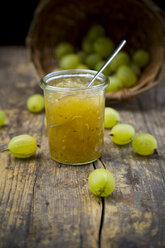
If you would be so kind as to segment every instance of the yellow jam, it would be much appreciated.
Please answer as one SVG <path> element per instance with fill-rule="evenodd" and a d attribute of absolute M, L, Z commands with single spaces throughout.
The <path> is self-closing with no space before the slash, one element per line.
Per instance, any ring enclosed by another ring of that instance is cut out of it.
<path fill-rule="evenodd" d="M 85 84 L 80 80 L 71 81 L 73 80 L 64 79 L 58 83 L 56 83 L 56 87 L 63 88 L 76 88 L 80 90 L 66 92 L 58 91 L 53 92 L 51 91 L 45 91 L 45 103 L 48 128 L 49 144 L 51 156 L 57 161 L 62 163 L 71 164 L 81 164 L 91 162 L 97 159 L 101 156 L 103 151 L 104 137 L 104 113 L 105 99 L 103 90 L 97 89 L 88 90 L 84 90 Z"/>

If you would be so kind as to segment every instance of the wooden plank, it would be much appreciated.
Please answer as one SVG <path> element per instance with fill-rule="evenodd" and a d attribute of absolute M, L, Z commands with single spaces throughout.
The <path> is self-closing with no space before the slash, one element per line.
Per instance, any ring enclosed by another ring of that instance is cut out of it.
<path fill-rule="evenodd" d="M 111 197 L 106 199 L 105 204 L 105 209 L 104 224 L 102 232 L 102 247 L 117 248 L 117 247 L 148 248 L 161 248 L 165 246 L 165 217 L 164 213 L 165 209 L 165 186 L 164 188 L 165 170 L 164 163 L 165 159 L 164 152 L 165 148 L 164 135 L 164 127 L 165 121 L 164 108 L 165 104 L 164 100 L 165 90 L 165 84 L 162 83 L 156 88 L 151 91 L 144 94 L 136 99 L 122 105 L 123 106 L 115 105 L 122 117 L 122 121 L 133 125 L 137 134 L 145 132 L 153 134 L 156 138 L 158 142 L 158 155 L 153 155 L 150 157 L 144 157 L 136 155 L 130 145 L 122 147 L 113 144 L 110 139 L 107 130 L 105 135 L 106 135 L 105 153 L 103 159 L 105 161 L 107 169 L 111 171 L 115 175 L 116 181 L 116 188 Z"/>
<path fill-rule="evenodd" d="M 47 142 L 47 134 L 44 125 L 44 113 L 35 115 L 26 110 L 26 99 L 32 94 L 41 92 L 39 85 L 39 79 L 36 75 L 34 68 L 27 58 L 25 48 L 18 48 L 0 48 L 0 74 L 1 78 L 0 99 L 0 106 L 7 113 L 7 121 L 4 127 L 0 129 L 0 147 L 6 144 L 13 136 L 23 133 L 28 133 L 34 136 L 40 146 L 35 156 L 30 159 L 22 160 L 13 158 L 8 152 L 0 153 L 0 247 L 39 247 L 76 247 L 95 247 L 114 248 L 141 248 L 145 247 L 149 248 L 156 247 L 161 248 L 165 246 L 165 220 L 164 216 L 165 204 L 164 180 L 165 176 L 164 159 L 164 152 L 165 144 L 164 140 L 165 106 L 164 96 L 165 92 L 165 85 L 161 84 L 157 87 L 130 101 L 111 106 L 120 111 L 123 122 L 133 124 L 137 133 L 146 132 L 152 133 L 158 141 L 158 156 L 154 155 L 149 158 L 145 158 L 135 155 L 130 145 L 119 147 L 112 143 L 109 136 L 109 131 L 105 131 L 105 150 L 103 158 L 107 168 L 113 173 L 116 179 L 116 188 L 113 194 L 104 201 L 92 195 L 88 189 L 87 180 L 89 173 L 94 169 L 93 165 L 79 166 L 60 166 L 50 159 Z M 101 217 L 104 212 L 103 226 L 100 230 Z M 103 164 L 98 161 L 96 168 L 103 168 Z M 98 242 L 99 228 L 100 232 L 101 243 Z M 105 212 L 101 210 L 105 203 Z"/>
<path fill-rule="evenodd" d="M 93 165 L 79 166 L 63 166 L 59 167 L 50 157 L 48 150 L 47 135 L 44 125 L 44 113 L 35 115 L 29 112 L 26 108 L 26 100 L 28 96 L 40 91 L 38 84 L 38 79 L 35 75 L 32 64 L 28 61 L 24 48 L 0 48 L 0 72 L 2 84 L 1 89 L 2 94 L 1 101 L 1 106 L 5 111 L 7 115 L 7 121 L 5 126 L 0 130 L 0 146 L 7 144 L 11 137 L 19 134 L 26 133 L 34 136 L 40 146 L 37 151 L 36 155 L 30 159 L 23 160 L 12 157 L 7 151 L 0 154 L 0 221 L 1 225 L 0 230 L 0 247 L 92 247 L 97 247 L 99 226 L 101 215 L 101 209 L 100 200 L 92 195 L 89 191 L 87 181 L 88 175 L 93 169 Z"/>

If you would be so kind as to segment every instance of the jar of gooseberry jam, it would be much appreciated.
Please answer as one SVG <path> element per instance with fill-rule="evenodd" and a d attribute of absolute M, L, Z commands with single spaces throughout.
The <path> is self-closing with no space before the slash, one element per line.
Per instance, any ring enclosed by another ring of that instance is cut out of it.
<path fill-rule="evenodd" d="M 51 157 L 56 161 L 61 163 L 77 165 L 90 163 L 98 159 L 103 154 L 104 138 L 104 120 L 105 98 L 105 89 L 108 85 L 109 79 L 102 74 L 95 81 L 89 88 L 87 86 L 90 81 L 95 75 L 96 71 L 74 69 L 76 70 L 67 70 L 52 72 L 41 79 L 40 83 L 41 87 L 44 91 L 44 95 L 48 132 L 48 137 Z"/>

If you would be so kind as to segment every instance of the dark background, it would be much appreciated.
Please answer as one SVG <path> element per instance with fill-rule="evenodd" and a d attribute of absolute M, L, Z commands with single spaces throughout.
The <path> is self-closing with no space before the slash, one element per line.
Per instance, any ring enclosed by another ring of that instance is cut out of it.
<path fill-rule="evenodd" d="M 39 1 L 40 0 L 24 0 L 20 1 L 16 0 L 3 0 L 1 1 L 0 12 L 0 45 L 25 45 L 25 38 L 27 35 L 30 24 L 33 18 L 33 14 L 36 7 Z M 154 0 L 154 1 L 161 9 L 165 10 L 163 2 L 165 1 L 163 0 Z"/>

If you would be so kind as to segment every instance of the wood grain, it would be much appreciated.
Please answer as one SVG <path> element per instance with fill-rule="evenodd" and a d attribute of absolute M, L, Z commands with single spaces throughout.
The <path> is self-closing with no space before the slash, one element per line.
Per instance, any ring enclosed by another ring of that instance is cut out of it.
<path fill-rule="evenodd" d="M 131 145 L 120 147 L 111 142 L 108 129 L 105 133 L 105 150 L 102 159 L 107 169 L 114 174 L 116 181 L 116 188 L 110 197 L 102 200 L 96 197 L 89 191 L 87 181 L 89 174 L 95 168 L 103 168 L 103 164 L 99 160 L 95 165 L 73 166 L 60 165 L 50 159 L 47 141 L 47 133 L 44 124 L 44 112 L 39 114 L 31 114 L 26 107 L 26 98 L 35 93 L 40 93 L 39 80 L 33 67 L 27 56 L 25 48 L 19 47 L 12 47 L 8 48 L 0 48 L 0 71 L 1 83 L 0 94 L 0 108 L 4 109 L 7 115 L 7 120 L 4 126 L 0 130 L 0 148 L 6 146 L 10 139 L 18 134 L 27 133 L 34 136 L 39 146 L 36 155 L 29 159 L 16 159 L 7 152 L 0 153 L 0 248 L 32 247 L 39 248 L 59 248 L 63 247 L 72 248 L 142 248 L 161 248 L 165 247 L 165 169 L 165 132 L 164 128 L 165 120 L 165 86 L 164 82 L 157 87 L 130 101 L 113 105 L 121 114 L 122 121 L 133 125 L 137 133 L 146 132 L 152 133 L 158 141 L 158 155 L 152 155 L 149 159 L 134 154 Z M 105 209 L 99 242 L 99 233 L 101 217 L 103 213 L 103 202 L 105 205 Z"/>
<path fill-rule="evenodd" d="M 106 199 L 105 205 L 106 211 L 105 210 L 104 226 L 102 236 L 102 241 L 103 247 L 111 247 L 115 248 L 120 247 L 141 247 L 146 247 L 151 248 L 160 247 L 164 247 L 165 243 L 165 218 L 164 214 L 165 208 L 165 200 L 164 196 L 165 192 L 164 182 L 165 170 L 165 158 L 164 151 L 165 147 L 164 136 L 164 128 L 165 120 L 164 103 L 165 85 L 163 83 L 155 89 L 146 93 L 132 101 L 124 104 L 122 106 L 116 105 L 120 112 L 122 117 L 122 121 L 133 125 L 137 134 L 147 132 L 153 134 L 156 138 L 158 142 L 158 155 L 153 155 L 148 158 L 136 155 L 133 151 L 131 145 L 120 147 L 112 143 L 108 136 L 108 131 L 106 132 L 105 147 L 105 154 L 103 158 L 107 169 L 111 171 L 115 176 L 116 180 L 116 189 L 110 198 Z M 110 156 L 106 156 L 109 152 Z"/>
<path fill-rule="evenodd" d="M 1 106 L 5 111 L 7 115 L 7 121 L 4 127 L 0 131 L 0 147 L 5 146 L 11 138 L 18 134 L 27 133 L 34 136 L 40 146 L 35 156 L 30 159 L 21 160 L 13 158 L 9 153 L 5 152 L 0 154 L 0 221 L 1 225 L 0 238 L 0 247 L 97 247 L 99 224 L 101 216 L 101 210 L 100 199 L 96 198 L 89 192 L 87 182 L 88 175 L 93 169 L 93 165 L 83 166 L 61 166 L 50 159 L 47 141 L 47 133 L 44 124 L 44 113 L 35 115 L 29 112 L 26 108 L 26 100 L 30 95 L 41 91 L 38 85 L 39 80 L 36 78 L 32 64 L 28 62 L 24 48 L 7 49 L 1 49 L 0 63 L 1 67 Z"/>

